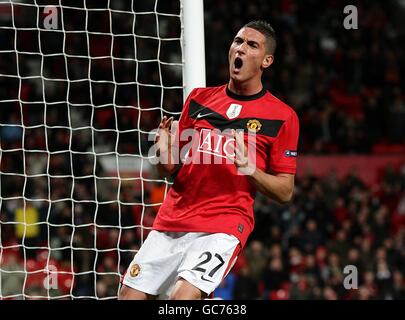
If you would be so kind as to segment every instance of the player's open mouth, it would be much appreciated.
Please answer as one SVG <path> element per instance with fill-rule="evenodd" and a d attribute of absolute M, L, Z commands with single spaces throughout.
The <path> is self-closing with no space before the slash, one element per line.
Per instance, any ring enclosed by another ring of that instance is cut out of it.
<path fill-rule="evenodd" d="M 234 66 L 236 71 L 237 70 L 241 69 L 241 68 L 243 65 L 243 60 L 241 58 L 237 57 L 236 57 L 234 61 Z"/>

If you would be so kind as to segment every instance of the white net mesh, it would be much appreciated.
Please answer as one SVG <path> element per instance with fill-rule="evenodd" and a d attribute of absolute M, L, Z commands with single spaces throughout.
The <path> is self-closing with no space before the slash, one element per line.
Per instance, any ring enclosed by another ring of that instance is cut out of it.
<path fill-rule="evenodd" d="M 149 168 L 147 153 L 149 148 L 148 133 L 156 127 L 163 115 L 178 115 L 181 109 L 183 91 L 181 74 L 182 66 L 181 35 L 181 6 L 179 1 L 152 0 L 22 1 L 2 1 L 0 5 L 0 272 L 0 298 L 28 299 L 39 298 L 88 298 L 107 299 L 116 297 L 119 289 L 119 280 L 148 231 L 167 188 L 167 181 L 155 179 Z"/>

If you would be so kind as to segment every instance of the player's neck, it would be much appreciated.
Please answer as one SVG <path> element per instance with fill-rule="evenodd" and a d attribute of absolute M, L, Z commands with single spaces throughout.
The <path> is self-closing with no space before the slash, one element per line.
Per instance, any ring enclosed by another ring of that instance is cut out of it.
<path fill-rule="evenodd" d="M 261 81 L 255 82 L 237 82 L 232 79 L 229 80 L 228 86 L 229 90 L 237 95 L 248 96 L 254 95 L 260 92 L 263 88 Z"/>

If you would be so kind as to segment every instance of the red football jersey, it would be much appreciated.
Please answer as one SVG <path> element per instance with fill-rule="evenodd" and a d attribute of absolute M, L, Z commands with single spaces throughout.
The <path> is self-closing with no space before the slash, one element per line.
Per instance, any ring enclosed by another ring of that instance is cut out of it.
<path fill-rule="evenodd" d="M 249 132 L 255 133 L 256 149 L 255 153 L 256 167 L 268 173 L 286 173 L 295 174 L 296 170 L 297 147 L 299 131 L 299 122 L 294 110 L 265 90 L 251 96 L 236 95 L 228 89 L 227 85 L 216 87 L 194 89 L 187 98 L 179 122 L 178 136 L 182 150 L 181 154 L 185 161 L 179 171 L 158 213 L 153 225 L 154 229 L 162 231 L 220 233 L 232 234 L 238 238 L 243 247 L 254 226 L 254 216 L 253 207 L 256 190 L 250 182 L 247 176 L 241 175 L 234 164 L 226 161 L 227 155 L 232 156 L 234 140 L 226 129 L 245 130 L 245 143 L 251 145 L 251 140 L 248 141 Z M 185 141 L 182 134 L 193 128 L 197 134 Z M 248 149 L 251 155 L 253 149 Z"/>

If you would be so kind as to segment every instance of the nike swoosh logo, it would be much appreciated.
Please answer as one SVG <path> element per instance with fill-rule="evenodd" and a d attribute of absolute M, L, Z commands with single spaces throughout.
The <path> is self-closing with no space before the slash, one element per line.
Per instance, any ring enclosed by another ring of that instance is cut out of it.
<path fill-rule="evenodd" d="M 201 112 L 200 112 L 197 116 L 196 118 L 198 119 L 214 114 L 212 113 L 201 114 Z"/>
<path fill-rule="evenodd" d="M 201 277 L 202 280 L 207 281 L 213 283 L 214 283 L 214 282 L 210 280 L 205 278 L 203 274 Z"/>

